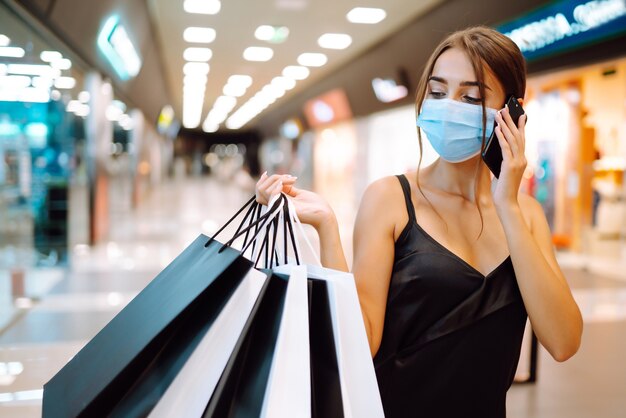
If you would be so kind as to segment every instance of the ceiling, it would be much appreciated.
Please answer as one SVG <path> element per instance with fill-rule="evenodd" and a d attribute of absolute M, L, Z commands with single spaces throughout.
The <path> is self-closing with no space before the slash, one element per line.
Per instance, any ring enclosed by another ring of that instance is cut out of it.
<path fill-rule="evenodd" d="M 156 41 L 160 47 L 166 78 L 176 115 L 181 119 L 183 114 L 183 67 L 185 63 L 183 52 L 188 46 L 206 46 L 212 50 L 212 57 L 209 62 L 210 67 L 199 129 L 230 76 L 236 74 L 250 75 L 253 82 L 244 95 L 238 98 L 236 107 L 229 113 L 232 114 L 274 78 L 280 76 L 285 66 L 296 65 L 298 56 L 305 52 L 320 52 L 327 55 L 329 61 L 324 66 L 310 69 L 310 76 L 304 80 L 298 81 L 295 87 L 268 108 L 275 106 L 320 80 L 361 54 L 444 0 L 422 0 L 418 1 L 396 0 L 381 1 L 367 0 L 222 0 L 220 13 L 213 15 L 189 14 L 183 10 L 183 0 L 146 0 L 158 38 Z M 354 7 L 376 7 L 386 10 L 386 18 L 377 24 L 355 24 L 348 21 L 345 15 Z M 287 26 L 290 35 L 283 44 L 273 44 L 257 40 L 254 35 L 256 28 L 261 25 Z M 183 38 L 183 31 L 189 26 L 214 28 L 216 32 L 216 38 L 212 43 L 204 45 L 186 43 Z M 344 33 L 352 36 L 352 44 L 345 50 L 322 49 L 316 42 L 323 33 Z M 250 62 L 243 59 L 243 51 L 250 46 L 265 46 L 274 49 L 273 58 L 266 62 Z M 252 119 L 244 128 L 253 127 L 256 119 Z M 218 129 L 226 130 L 222 123 Z"/>

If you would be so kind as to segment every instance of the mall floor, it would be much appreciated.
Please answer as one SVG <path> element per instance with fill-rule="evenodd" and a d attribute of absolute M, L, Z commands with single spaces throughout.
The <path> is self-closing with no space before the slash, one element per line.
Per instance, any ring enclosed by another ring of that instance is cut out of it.
<path fill-rule="evenodd" d="M 41 417 L 42 386 L 91 338 L 199 233 L 210 234 L 228 219 L 250 194 L 249 190 L 209 178 L 198 178 L 171 182 L 150 194 L 137 210 L 131 210 L 128 200 L 112 199 L 111 230 L 107 241 L 94 247 L 73 245 L 71 269 L 54 268 L 26 269 L 24 297 L 16 299 L 11 295 L 10 271 L 0 270 L 0 417 Z M 557 363 L 540 348 L 537 383 L 533 384 L 514 384 L 509 392 L 507 404 L 509 418 L 616 418 L 625 416 L 626 404 L 626 273 L 622 260 L 623 249 L 620 243 L 604 243 L 612 248 L 613 258 L 586 257 L 558 254 L 565 274 L 583 311 L 585 326 L 581 349 L 575 357 L 564 363 Z M 528 368 L 526 342 L 518 373 L 522 377 Z M 343 239 L 349 245 L 350 237 L 344 234 Z M 120 194 L 124 187 L 120 184 L 116 193 Z"/>

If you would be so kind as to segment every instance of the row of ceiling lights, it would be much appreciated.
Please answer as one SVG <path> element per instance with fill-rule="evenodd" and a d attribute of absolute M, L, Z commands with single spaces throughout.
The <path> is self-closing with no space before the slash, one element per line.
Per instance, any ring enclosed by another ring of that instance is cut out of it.
<path fill-rule="evenodd" d="M 76 85 L 75 77 L 68 76 L 62 76 L 62 71 L 70 70 L 72 66 L 71 60 L 64 57 L 59 51 L 45 50 L 40 53 L 39 58 L 45 64 L 21 63 L 17 62 L 7 63 L 0 63 L 0 100 L 9 101 L 38 102 L 46 103 L 51 99 L 60 101 L 61 97 L 60 90 L 72 90 Z M 128 130 L 132 128 L 132 121 L 129 115 L 125 113 L 127 107 L 122 101 L 114 100 L 106 110 L 106 118 L 113 122 L 118 122 L 123 129 Z M 66 111 L 81 117 L 86 117 L 90 111 L 89 101 L 91 97 L 87 91 L 81 91 L 76 99 L 67 101 Z M 19 59 L 26 57 L 26 52 L 23 48 L 16 46 L 11 46 L 11 39 L 7 36 L 0 33 L 0 57 Z M 106 88 L 111 89 L 110 84 L 105 83 Z"/>
<path fill-rule="evenodd" d="M 0 63 L 0 100 L 9 101 L 42 102 L 48 102 L 51 96 L 60 98 L 60 93 L 56 90 L 49 89 L 73 89 L 77 81 L 72 76 L 63 76 L 62 71 L 70 70 L 72 66 L 71 60 L 64 58 L 59 51 L 42 51 L 39 58 L 43 64 L 19 62 L 19 60 L 26 57 L 26 52 L 22 47 L 11 45 L 11 40 L 6 34 L 0 34 L 0 58 L 6 58 L 11 61 L 4 63 Z"/>
<path fill-rule="evenodd" d="M 309 67 L 320 67 L 326 64 L 329 58 L 323 53 L 308 52 L 300 54 L 297 59 L 298 65 L 287 66 L 280 76 L 275 77 L 229 117 L 230 112 L 237 106 L 237 98 L 243 96 L 252 83 L 252 78 L 247 75 L 232 75 L 223 89 L 223 95 L 218 97 L 202 125 L 204 132 L 216 132 L 225 120 L 228 129 L 239 129 L 294 87 L 297 81 L 306 79 L 310 73 Z M 183 57 L 187 62 L 183 68 L 184 75 L 183 98 L 183 125 L 187 128 L 195 128 L 200 125 L 206 85 L 210 68 L 208 62 L 213 57 L 210 48 L 190 46 L 183 53 Z M 383 9 L 357 7 L 347 13 L 346 18 L 350 23 L 377 24 L 387 16 Z M 272 43 L 282 43 L 288 38 L 289 28 L 263 25 L 256 28 L 255 35 L 256 39 Z M 197 14 L 217 14 L 222 7 L 219 0 L 185 0 L 183 5 L 185 12 Z M 208 27 L 187 27 L 183 33 L 183 38 L 186 42 L 206 44 L 215 41 L 217 31 Z M 327 33 L 319 37 L 318 46 L 327 49 L 345 49 L 351 45 L 352 39 L 349 34 Z M 268 47 L 250 46 L 243 51 L 243 58 L 249 61 L 258 62 L 269 61 L 273 56 L 273 50 Z"/>

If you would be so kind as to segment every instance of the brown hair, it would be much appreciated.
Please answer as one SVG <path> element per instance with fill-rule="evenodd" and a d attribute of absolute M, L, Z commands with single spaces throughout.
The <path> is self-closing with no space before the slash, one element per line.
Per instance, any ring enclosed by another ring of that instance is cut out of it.
<path fill-rule="evenodd" d="M 523 98 L 526 86 L 526 62 L 518 46 L 509 38 L 494 29 L 483 26 L 476 26 L 452 33 L 437 46 L 426 63 L 416 91 L 416 114 L 419 115 L 422 104 L 426 96 L 429 78 L 432 74 L 435 63 L 441 54 L 451 48 L 457 48 L 463 50 L 471 61 L 479 86 L 480 97 L 484 99 L 481 103 L 482 109 L 483 134 L 481 150 L 485 148 L 486 114 L 484 101 L 485 93 L 485 65 L 492 72 L 503 87 L 506 97 L 513 95 L 517 98 Z M 419 172 L 422 161 L 422 142 L 421 133 L 418 127 L 418 133 L 420 154 L 417 172 L 417 185 L 420 192 L 439 216 L 443 220 L 432 204 L 421 189 L 419 181 Z M 475 201 L 481 218 L 481 230 L 478 237 L 482 234 L 483 222 L 480 204 L 475 193 Z M 478 190 L 478 176 L 481 162 L 479 161 L 476 172 L 475 192 Z"/>

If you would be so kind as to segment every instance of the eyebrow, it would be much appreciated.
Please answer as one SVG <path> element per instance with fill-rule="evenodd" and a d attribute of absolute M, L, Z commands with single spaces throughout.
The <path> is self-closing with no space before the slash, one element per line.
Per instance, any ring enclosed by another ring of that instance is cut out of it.
<path fill-rule="evenodd" d="M 480 87 L 481 82 L 480 84 L 478 81 L 464 81 L 459 84 L 462 86 L 473 86 Z M 447 81 L 444 79 L 440 77 L 434 76 L 430 76 L 432 77 L 429 77 L 428 81 L 435 81 L 447 85 Z M 491 90 L 486 84 L 483 84 L 485 88 Z"/>

